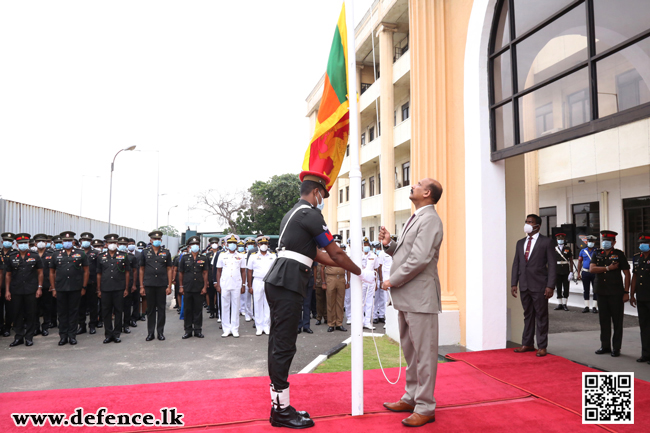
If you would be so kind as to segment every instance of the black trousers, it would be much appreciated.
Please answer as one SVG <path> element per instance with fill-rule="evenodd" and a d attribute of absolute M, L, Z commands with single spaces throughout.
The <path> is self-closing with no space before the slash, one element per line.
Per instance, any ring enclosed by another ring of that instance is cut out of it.
<path fill-rule="evenodd" d="M 141 303 L 140 288 L 136 286 L 136 291 L 131 293 L 130 296 L 132 300 L 132 307 L 131 320 L 136 321 L 140 319 L 142 315 L 140 310 L 141 308 L 140 301 Z"/>
<path fill-rule="evenodd" d="M 105 337 L 110 337 L 119 338 L 122 328 L 122 323 L 124 299 L 124 290 L 108 291 L 101 291 L 101 308 Z M 113 315 L 114 311 L 114 324 L 112 319 Z"/>
<path fill-rule="evenodd" d="M 303 300 L 303 308 L 302 317 L 300 321 L 298 326 L 302 329 L 310 329 L 311 305 L 311 300 L 313 295 L 314 287 L 314 278 L 310 277 L 307 287 L 306 296 Z"/>
<path fill-rule="evenodd" d="M 209 310 L 208 308 L 209 313 L 215 313 L 217 317 L 221 317 L 221 298 L 213 284 L 214 283 L 210 283 L 207 290 L 208 300 Z"/>
<path fill-rule="evenodd" d="M 79 322 L 82 326 L 86 326 L 86 310 L 90 312 L 88 321 L 90 327 L 96 327 L 98 322 L 99 315 L 98 306 L 97 288 L 96 285 L 89 282 L 87 285 L 86 292 L 81 298 L 79 312 Z"/>
<path fill-rule="evenodd" d="M 582 270 L 581 277 L 583 285 L 583 296 L 584 300 L 589 300 L 590 296 L 590 288 L 594 288 L 594 284 L 595 274 Z M 593 300 L 596 301 L 599 299 L 595 291 L 593 291 Z"/>
<path fill-rule="evenodd" d="M 131 286 L 129 286 L 129 294 L 123 298 L 123 321 L 122 325 L 127 328 L 131 319 L 132 310 L 133 306 L 133 292 L 131 292 Z"/>
<path fill-rule="evenodd" d="M 148 334 L 153 334 L 155 330 L 159 335 L 163 335 L 166 317 L 166 286 L 161 287 L 145 287 L 145 293 L 147 300 L 147 322 Z"/>
<path fill-rule="evenodd" d="M 56 314 L 55 307 L 54 298 L 51 291 L 47 288 L 42 288 L 42 296 L 38 300 L 42 314 L 43 318 L 43 323 L 44 325 L 56 322 Z"/>
<path fill-rule="evenodd" d="M 37 302 L 36 293 L 30 294 L 12 294 L 12 306 L 15 318 L 14 323 L 15 338 L 20 339 L 24 338 L 28 340 L 32 340 L 36 329 L 37 319 Z"/>
<path fill-rule="evenodd" d="M 270 333 L 268 343 L 268 369 L 271 382 L 276 390 L 283 390 L 289 387 L 288 377 L 291 363 L 296 352 L 297 331 L 301 319 L 303 307 L 303 297 L 299 293 L 265 282 L 265 294 L 270 308 Z"/>
<path fill-rule="evenodd" d="M 59 319 L 59 334 L 61 337 L 76 338 L 76 333 L 78 325 L 79 311 L 81 299 L 81 290 L 77 290 L 73 291 L 57 291 L 57 311 Z"/>
<path fill-rule="evenodd" d="M 650 301 L 637 301 L 637 305 L 638 315 L 640 330 L 641 344 L 642 350 L 641 356 L 644 358 L 650 359 Z"/>
<path fill-rule="evenodd" d="M 623 335 L 624 303 L 622 294 L 618 295 L 600 295 L 598 301 L 598 308 L 601 332 L 600 337 L 602 348 L 617 351 L 621 350 Z M 612 335 L 612 323 L 613 325 L 613 338 Z"/>
<path fill-rule="evenodd" d="M 547 347 L 548 341 L 548 300 L 544 295 L 544 291 L 539 292 L 537 291 L 526 290 L 520 292 L 521 300 L 524 311 L 524 329 L 522 339 L 522 345 L 534 347 L 534 337 L 536 337 L 538 349 L 543 349 Z"/>
<path fill-rule="evenodd" d="M 11 330 L 12 318 L 11 301 L 6 300 L 5 293 L 6 295 L 6 290 L 4 286 L 0 289 L 0 326 L 2 332 Z"/>
<path fill-rule="evenodd" d="M 568 278 L 568 274 L 556 274 L 556 285 L 557 297 L 558 299 L 563 298 L 569 298 L 569 289 L 570 283 Z"/>
<path fill-rule="evenodd" d="M 183 298 L 184 308 L 184 329 L 186 333 L 192 333 L 193 331 L 197 333 L 201 332 L 202 328 L 203 314 L 203 304 L 205 297 L 198 292 L 188 293 L 186 290 Z"/>

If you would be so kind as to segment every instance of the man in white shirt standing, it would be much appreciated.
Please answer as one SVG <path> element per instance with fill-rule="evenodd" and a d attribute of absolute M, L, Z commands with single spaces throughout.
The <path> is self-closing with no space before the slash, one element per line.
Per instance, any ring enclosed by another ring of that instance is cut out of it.
<path fill-rule="evenodd" d="M 248 281 L 249 293 L 252 294 L 254 307 L 254 318 L 256 330 L 256 335 L 259 336 L 264 332 L 268 335 L 270 331 L 270 312 L 268 303 L 265 293 L 265 285 L 263 279 L 277 257 L 275 254 L 268 251 L 269 238 L 265 237 L 261 237 L 258 241 L 258 246 L 259 252 L 252 252 L 248 260 Z"/>
<path fill-rule="evenodd" d="M 245 290 L 245 269 L 246 257 L 236 251 L 239 238 L 235 235 L 230 235 L 227 240 L 227 251 L 219 254 L 217 265 L 217 279 L 218 283 L 217 290 L 220 294 L 222 303 L 222 338 L 228 337 L 232 333 L 233 337 L 238 338 L 240 300 L 240 296 Z"/>
<path fill-rule="evenodd" d="M 376 283 L 377 279 L 382 280 L 381 271 L 381 265 L 377 255 L 371 251 L 370 242 L 368 238 L 364 236 L 363 241 L 363 249 L 361 269 L 362 271 L 361 275 L 364 306 L 364 316 L 363 327 L 369 329 L 374 329 L 372 322 L 372 316 L 374 296 L 377 289 Z"/>
<path fill-rule="evenodd" d="M 385 323 L 385 315 L 386 305 L 388 301 L 388 296 L 386 291 L 382 290 L 378 290 L 375 295 L 375 307 L 373 313 L 373 324 Z M 382 268 L 382 279 L 379 284 L 384 281 L 388 281 L 390 277 L 390 272 L 393 261 L 393 258 L 380 248 L 378 254 Z M 390 238 L 395 242 L 397 242 L 397 236 L 393 235 Z"/>

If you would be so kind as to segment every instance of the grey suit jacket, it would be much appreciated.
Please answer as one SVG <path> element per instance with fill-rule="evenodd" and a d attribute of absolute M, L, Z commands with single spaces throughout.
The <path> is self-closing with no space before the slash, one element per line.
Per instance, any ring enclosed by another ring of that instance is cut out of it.
<path fill-rule="evenodd" d="M 394 305 L 397 310 L 408 312 L 438 314 L 441 310 L 441 291 L 437 267 L 440 247 L 443 239 L 443 226 L 441 220 L 433 206 L 423 209 L 415 215 L 400 237 L 398 243 L 392 242 L 385 252 L 394 257 L 389 280 L 392 286 L 391 293 Z"/>
<path fill-rule="evenodd" d="M 519 286 L 521 291 L 529 290 L 539 292 L 543 292 L 546 287 L 555 288 L 556 272 L 556 257 L 554 251 L 554 244 L 551 239 L 540 234 L 529 257 L 528 261 L 525 261 L 524 242 L 527 242 L 527 237 L 519 240 L 517 243 L 515 256 L 512 268 L 511 286 Z"/>

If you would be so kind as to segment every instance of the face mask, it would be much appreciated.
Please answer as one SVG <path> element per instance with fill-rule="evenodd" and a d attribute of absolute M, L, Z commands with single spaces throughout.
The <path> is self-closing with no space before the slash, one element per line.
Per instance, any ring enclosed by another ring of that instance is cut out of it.
<path fill-rule="evenodd" d="M 32 246 L 31 248 L 30 246 L 30 250 L 34 252 L 37 252 L 37 250 L 36 246 Z"/>
<path fill-rule="evenodd" d="M 66 249 L 71 249 L 73 245 L 74 244 L 70 241 L 65 241 L 67 242 L 63 242 L 63 248 Z"/>
<path fill-rule="evenodd" d="M 316 206 L 316 208 L 321 211 L 325 208 L 324 207 L 325 204 L 319 189 L 320 202 L 319 200 Z"/>
<path fill-rule="evenodd" d="M 558 240 L 557 243 L 559 246 L 563 246 L 564 244 L 564 240 Z"/>
<path fill-rule="evenodd" d="M 58 250 L 62 249 L 63 247 L 64 246 L 60 243 L 56 243 L 55 245 L 55 249 Z"/>
<path fill-rule="evenodd" d="M 82 241 L 81 246 L 85 249 L 90 248 L 91 245 L 89 241 Z"/>
<path fill-rule="evenodd" d="M 261 250 L 259 251 L 266 252 L 268 249 L 268 245 L 260 245 L 259 249 Z"/>
<path fill-rule="evenodd" d="M 533 229 L 534 230 L 532 225 L 526 223 L 524 226 L 524 232 L 528 234 L 532 233 Z"/>
<path fill-rule="evenodd" d="M 46 242 L 46 247 L 49 248 L 51 247 L 51 243 L 49 241 L 47 244 Z"/>
<path fill-rule="evenodd" d="M 646 252 L 650 251 L 650 244 L 644 243 L 645 244 L 640 244 L 639 248 L 640 250 L 641 251 L 645 253 Z"/>
<path fill-rule="evenodd" d="M 36 245 L 38 249 L 42 249 L 46 248 L 46 244 L 43 242 L 38 242 L 37 245 Z"/>
<path fill-rule="evenodd" d="M 595 243 L 593 242 L 588 242 L 587 244 L 588 248 L 593 248 L 595 245 Z"/>
<path fill-rule="evenodd" d="M 102 252 L 107 252 L 108 250 L 105 246 L 103 249 L 102 247 Z"/>
<path fill-rule="evenodd" d="M 363 249 L 364 253 L 368 253 L 370 251 L 370 247 L 368 246 L 364 246 Z"/>
<path fill-rule="evenodd" d="M 142 248 L 138 248 L 138 251 L 141 252 L 144 250 Z"/>
<path fill-rule="evenodd" d="M 125 245 L 118 245 L 118 251 L 122 252 L 126 252 L 127 250 L 127 246 Z"/>
<path fill-rule="evenodd" d="M 160 247 L 162 243 L 161 240 L 154 240 L 152 244 L 153 244 L 154 247 Z"/>
<path fill-rule="evenodd" d="M 12 242 L 10 241 L 3 241 L 3 247 L 8 249 L 12 247 Z"/>
<path fill-rule="evenodd" d="M 197 253 L 199 250 L 199 246 L 197 245 L 193 245 L 191 246 L 191 250 L 193 253 Z"/>
<path fill-rule="evenodd" d="M 244 252 L 244 247 L 238 247 L 238 252 Z"/>
<path fill-rule="evenodd" d="M 218 244 L 214 243 L 212 245 L 211 243 L 211 247 L 212 249 L 216 249 L 218 248 Z"/>
<path fill-rule="evenodd" d="M 613 246 L 612 245 L 611 241 L 602 241 L 602 245 L 603 249 L 609 249 Z"/>
<path fill-rule="evenodd" d="M 237 248 L 236 244 L 232 243 L 228 244 L 228 246 L 229 250 L 234 252 Z"/>
<path fill-rule="evenodd" d="M 117 245 L 113 243 L 108 245 L 108 250 L 113 251 L 117 250 Z"/>
<path fill-rule="evenodd" d="M 254 245 L 249 245 L 246 247 L 248 252 L 252 251 L 254 249 Z"/>
<path fill-rule="evenodd" d="M 132 252 L 135 251 L 136 247 L 135 245 L 128 245 L 128 251 Z"/>
<path fill-rule="evenodd" d="M 27 243 L 20 243 L 22 244 L 18 244 L 18 248 L 20 251 L 24 251 L 28 250 L 29 246 Z"/>

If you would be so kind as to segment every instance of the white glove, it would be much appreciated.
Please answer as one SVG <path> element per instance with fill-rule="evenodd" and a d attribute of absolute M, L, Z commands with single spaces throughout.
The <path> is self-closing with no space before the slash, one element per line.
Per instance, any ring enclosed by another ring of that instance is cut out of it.
<path fill-rule="evenodd" d="M 575 280 L 573 278 L 573 272 L 571 272 L 568 277 L 570 281 L 571 281 Z"/>

